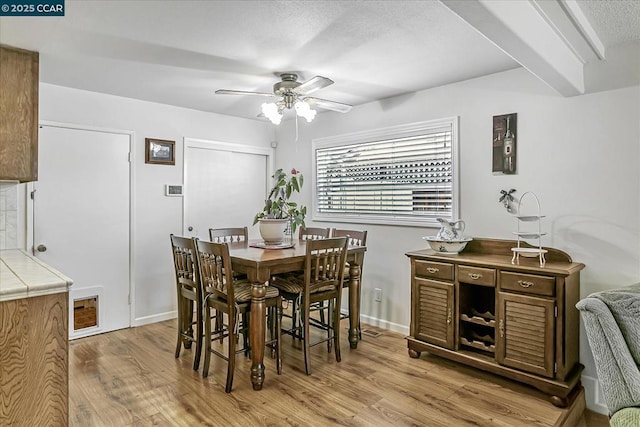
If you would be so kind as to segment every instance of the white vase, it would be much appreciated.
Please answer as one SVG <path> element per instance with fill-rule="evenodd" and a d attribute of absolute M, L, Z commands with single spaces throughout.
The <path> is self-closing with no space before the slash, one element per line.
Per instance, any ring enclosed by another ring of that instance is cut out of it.
<path fill-rule="evenodd" d="M 269 219 L 265 218 L 259 220 L 259 230 L 262 238 L 267 245 L 275 245 L 282 244 L 284 240 L 287 227 L 290 219 Z"/>

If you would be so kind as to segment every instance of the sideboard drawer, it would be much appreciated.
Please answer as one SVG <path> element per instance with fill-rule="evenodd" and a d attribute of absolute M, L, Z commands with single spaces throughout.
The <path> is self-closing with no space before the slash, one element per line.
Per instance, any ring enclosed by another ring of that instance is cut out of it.
<path fill-rule="evenodd" d="M 453 264 L 435 262 L 419 260 L 415 260 L 415 275 L 420 277 L 431 278 L 435 278 L 443 280 L 453 280 Z"/>
<path fill-rule="evenodd" d="M 458 268 L 458 281 L 460 282 L 481 285 L 486 286 L 495 287 L 496 270 L 488 268 L 473 267 L 469 266 L 459 265 Z"/>
<path fill-rule="evenodd" d="M 525 293 L 538 295 L 551 296 L 555 296 L 555 279 L 552 277 L 542 276 L 509 272 L 500 272 L 500 286 L 501 290 L 510 290 Z"/>

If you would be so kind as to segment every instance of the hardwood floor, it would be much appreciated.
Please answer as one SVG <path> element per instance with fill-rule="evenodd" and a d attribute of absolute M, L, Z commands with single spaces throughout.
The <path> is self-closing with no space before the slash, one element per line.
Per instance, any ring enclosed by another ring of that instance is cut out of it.
<path fill-rule="evenodd" d="M 205 379 L 192 369 L 192 353 L 189 349 L 178 359 L 174 359 L 175 321 L 167 321 L 71 341 L 70 346 L 70 426 L 255 426 L 264 425 L 319 426 L 338 425 L 361 426 L 550 426 L 575 423 L 579 412 L 556 408 L 534 389 L 433 356 L 423 354 L 420 359 L 410 359 L 403 335 L 362 325 L 368 330 L 382 332 L 378 337 L 365 335 L 356 350 L 349 350 L 345 322 L 342 339 L 342 362 L 336 363 L 334 355 L 322 344 L 312 348 L 312 376 L 305 376 L 301 346 L 283 335 L 283 374 L 276 375 L 273 358 L 265 357 L 266 379 L 262 392 L 253 391 L 249 380 L 250 359 L 238 354 L 233 391 L 229 395 L 224 392 L 226 369 L 225 362 L 213 356 L 209 377 Z M 578 425 L 595 427 L 608 426 L 607 417 L 588 412 Z"/>

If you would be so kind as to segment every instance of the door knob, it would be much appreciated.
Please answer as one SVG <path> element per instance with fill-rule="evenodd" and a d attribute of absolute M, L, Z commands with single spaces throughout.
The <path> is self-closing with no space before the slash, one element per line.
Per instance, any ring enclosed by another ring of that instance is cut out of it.
<path fill-rule="evenodd" d="M 37 246 L 36 249 L 39 252 L 44 252 L 48 249 L 47 248 L 44 244 L 41 244 Z"/>
<path fill-rule="evenodd" d="M 188 231 L 193 231 L 193 227 L 191 226 L 189 226 L 188 229 Z"/>

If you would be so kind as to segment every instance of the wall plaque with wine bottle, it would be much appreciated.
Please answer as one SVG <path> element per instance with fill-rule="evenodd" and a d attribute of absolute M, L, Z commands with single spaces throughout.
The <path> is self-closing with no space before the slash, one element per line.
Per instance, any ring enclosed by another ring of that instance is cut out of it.
<path fill-rule="evenodd" d="M 493 151 L 492 172 L 495 174 L 516 174 L 516 140 L 517 118 L 517 113 L 504 114 L 506 115 L 493 116 Z"/>

